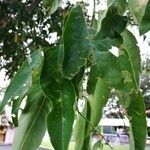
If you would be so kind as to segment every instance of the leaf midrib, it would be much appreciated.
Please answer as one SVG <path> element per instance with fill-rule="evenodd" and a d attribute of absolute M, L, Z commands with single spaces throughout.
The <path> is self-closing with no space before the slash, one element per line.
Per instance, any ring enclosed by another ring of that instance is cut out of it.
<path fill-rule="evenodd" d="M 30 127 L 25 138 L 23 139 L 26 139 L 22 142 L 21 149 L 22 150 L 23 147 L 27 140 L 31 130 L 32 130 L 33 127 L 38 117 L 38 115 L 39 115 L 42 108 L 44 104 L 46 98 L 44 96 L 43 101 L 39 109 L 38 110 L 37 114 L 36 112 L 36 117 L 35 118 L 32 122 Z"/>

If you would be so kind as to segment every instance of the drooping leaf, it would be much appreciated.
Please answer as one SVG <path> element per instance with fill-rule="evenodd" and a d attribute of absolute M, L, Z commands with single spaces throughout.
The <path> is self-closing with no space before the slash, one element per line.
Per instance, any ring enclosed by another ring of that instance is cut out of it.
<path fill-rule="evenodd" d="M 41 58 L 39 62 L 35 69 L 33 69 L 32 76 L 33 84 L 30 89 L 27 98 L 27 102 L 25 107 L 19 119 L 19 127 L 16 128 L 15 136 L 13 146 L 13 150 L 36 150 L 37 148 L 40 144 L 45 133 L 46 129 L 46 124 L 47 117 L 51 109 L 51 101 L 45 97 L 40 86 L 40 76 L 43 65 L 43 58 L 40 54 Z"/>
<path fill-rule="evenodd" d="M 31 72 L 29 64 L 27 63 L 28 62 L 24 63 L 22 67 L 19 70 L 16 75 L 11 82 L 7 89 L 5 93 L 5 95 L 1 104 L 1 109 L 5 106 L 10 99 L 16 96 L 21 96 L 25 94 L 28 90 L 31 84 Z"/>
<path fill-rule="evenodd" d="M 140 56 L 140 51 L 138 45 L 137 47 L 137 42 L 135 38 L 132 34 L 132 33 L 126 30 L 122 33 L 123 41 L 123 47 L 126 51 L 128 53 L 129 59 L 130 62 L 132 67 L 132 71 L 131 73 L 133 74 L 135 82 L 137 83 L 137 88 L 139 84 L 139 74 L 141 70 L 141 66 L 140 61 L 141 61 Z"/>
<path fill-rule="evenodd" d="M 109 88 L 107 84 L 102 78 L 98 78 L 95 88 L 93 96 L 92 94 L 91 97 L 90 101 L 91 111 L 90 122 L 94 127 L 98 127 L 97 126 L 100 121 L 102 116 L 102 112 L 104 107 L 107 102 L 110 95 L 110 93 L 111 89 Z M 89 127 L 87 131 L 87 135 L 91 135 L 90 134 L 93 129 L 89 124 Z"/>
<path fill-rule="evenodd" d="M 102 52 L 97 50 L 96 52 L 95 50 L 94 58 L 95 56 L 94 61 L 93 66 L 92 66 L 90 74 L 94 74 L 95 77 L 93 78 L 97 78 L 99 77 L 103 78 L 108 85 L 108 86 L 112 88 L 119 89 L 119 90 L 122 89 L 122 86 L 124 82 L 124 76 L 123 78 L 121 70 L 117 57 L 110 53 L 111 52 L 106 51 L 102 51 Z"/>
<path fill-rule="evenodd" d="M 106 38 L 102 40 L 92 40 L 91 43 L 93 50 L 93 57 L 92 59 L 93 63 L 91 67 L 91 69 L 88 80 L 87 91 L 89 94 L 93 94 L 94 92 L 97 80 L 97 78 L 99 75 L 97 68 L 98 67 L 94 67 L 97 65 L 97 62 L 100 62 L 101 57 L 99 57 L 100 53 L 102 52 L 109 53 L 108 50 L 111 49 L 112 41 L 110 38 Z M 98 59 L 95 58 L 97 57 Z"/>
<path fill-rule="evenodd" d="M 135 18 L 138 24 L 139 26 L 140 24 L 145 12 L 145 10 L 148 0 L 128 0 L 129 7 L 132 14 Z"/>
<path fill-rule="evenodd" d="M 31 62 L 26 61 L 21 67 L 16 74 L 14 78 L 13 78 L 6 91 L 2 102 L 0 108 L 0 110 L 6 105 L 8 101 L 15 97 L 21 97 L 19 96 L 23 97 L 26 94 L 30 87 L 32 82 L 32 70 L 35 70 L 37 66 L 41 60 L 41 52 L 42 51 L 38 50 L 34 52 L 33 52 L 30 58 L 30 60 Z"/>
<path fill-rule="evenodd" d="M 65 80 L 62 81 L 61 90 L 61 94 L 60 101 L 56 103 L 53 103 L 53 109 L 51 113 L 49 114 L 47 122 L 48 130 L 52 144 L 55 150 L 67 150 L 68 146 L 71 136 L 72 132 L 72 128 L 74 120 L 74 109 L 75 95 L 75 91 L 71 81 L 63 79 Z"/>
<path fill-rule="evenodd" d="M 109 7 L 109 8 L 105 17 L 102 21 L 101 28 L 99 32 L 95 38 L 96 40 L 100 40 L 104 39 L 108 37 L 112 39 L 115 42 L 113 42 L 115 46 L 122 43 L 122 40 L 120 34 L 125 28 L 127 23 L 127 21 L 125 17 L 120 15 L 118 12 L 118 8 L 113 6 Z"/>
<path fill-rule="evenodd" d="M 140 66 L 140 54 L 139 49 L 137 45 L 137 42 L 135 38 L 129 31 L 125 30 L 122 34 L 123 38 L 123 42 L 122 47 L 119 58 L 119 63 L 122 71 L 122 75 L 123 75 L 125 79 L 124 81 L 124 85 L 127 85 L 128 89 L 132 89 L 128 93 L 124 92 L 120 98 L 120 100 L 126 109 L 128 117 L 128 118 L 130 121 L 131 132 L 130 139 L 130 149 L 136 150 L 141 149 L 139 150 L 143 150 L 145 149 L 146 131 L 146 119 L 144 102 L 142 98 L 141 94 L 139 91 L 139 74 L 141 69 Z"/>
<path fill-rule="evenodd" d="M 48 11 L 50 15 L 54 13 L 57 9 L 59 6 L 61 2 L 61 0 L 43 0 L 43 5 L 46 9 L 47 8 Z"/>
<path fill-rule="evenodd" d="M 92 145 L 91 140 L 91 136 L 88 135 L 87 137 L 87 133 L 86 133 L 89 127 L 89 123 L 91 114 L 91 109 L 90 102 L 88 101 L 86 101 L 87 109 L 86 119 L 85 130 L 85 135 L 82 147 L 82 150 L 91 150 L 91 143 Z"/>
<path fill-rule="evenodd" d="M 149 31 L 150 29 L 150 22 L 149 24 L 150 20 L 150 16 L 149 18 L 150 14 L 150 0 L 149 0 L 146 7 L 144 16 L 143 17 L 141 21 L 141 23 L 139 27 L 140 33 L 141 34 L 143 34 Z"/>
<path fill-rule="evenodd" d="M 45 51 L 44 52 L 44 64 L 41 75 L 40 82 L 42 89 L 46 96 L 52 100 L 53 99 L 59 99 L 60 95 L 60 85 L 62 77 L 62 72 L 63 74 L 62 68 L 64 53 L 63 48 L 61 45 L 60 47 L 56 47 L 50 48 Z"/>
<path fill-rule="evenodd" d="M 112 5 L 117 6 L 115 7 L 119 7 L 118 8 L 121 13 L 124 13 L 126 8 L 126 0 L 120 0 L 122 1 L 118 0 L 107 0 L 107 6 L 110 7 Z"/>
<path fill-rule="evenodd" d="M 130 121 L 130 129 L 131 127 L 130 134 L 130 149 L 135 150 L 145 150 L 146 137 L 147 131 L 147 125 L 146 120 L 145 107 L 144 102 L 142 96 L 140 92 L 136 93 L 134 93 L 130 95 L 129 94 L 125 94 L 130 96 L 127 96 L 129 97 L 123 96 L 124 100 L 123 100 L 125 105 L 129 121 Z"/>
<path fill-rule="evenodd" d="M 33 66 L 31 67 L 36 69 L 32 69 L 32 85 L 28 91 L 27 95 L 27 99 L 25 109 L 24 107 L 24 112 L 29 110 L 30 108 L 31 110 L 32 104 L 33 103 L 38 99 L 39 99 L 40 96 L 41 98 L 42 89 L 40 85 L 40 78 L 44 62 L 44 58 L 40 50 L 39 56 L 40 56 L 38 60 L 39 60 L 37 64 L 35 65 L 31 65 Z"/>
<path fill-rule="evenodd" d="M 121 49 L 120 52 L 121 50 L 119 57 L 118 56 L 119 63 L 122 73 L 122 75 L 124 79 L 124 85 L 122 85 L 123 89 L 127 92 L 131 93 L 135 90 L 137 90 L 137 84 L 134 77 L 135 77 L 133 72 L 132 63 L 130 60 L 129 55 L 125 49 Z"/>
<path fill-rule="evenodd" d="M 63 67 L 64 71 L 64 75 L 65 77 L 70 79 L 74 77 L 80 70 L 80 68 L 84 66 L 86 63 L 89 56 L 90 50 L 90 43 L 88 39 L 88 32 L 87 27 L 85 21 L 84 15 L 83 14 L 82 9 L 79 5 L 71 10 L 70 15 L 69 15 L 65 25 L 63 37 L 64 41 L 64 48 L 65 54 Z"/>
<path fill-rule="evenodd" d="M 43 96 L 41 92 L 41 96 L 36 99 L 36 102 L 32 103 L 31 108 L 27 111 L 23 112 L 19 120 L 19 127 L 16 128 L 15 136 L 13 146 L 13 150 L 36 150 L 37 148 L 40 144 L 45 133 L 46 129 L 46 121 L 48 114 L 49 113 L 51 109 L 50 105 L 50 101 L 44 97 Z"/>
<path fill-rule="evenodd" d="M 86 121 L 79 113 L 76 120 L 76 124 L 74 128 L 74 133 L 75 145 L 75 149 L 82 150 L 83 143 L 85 136 L 85 129 Z M 87 114 L 87 104 L 85 101 L 85 105 L 83 110 L 84 111 L 80 113 L 86 118 Z"/>

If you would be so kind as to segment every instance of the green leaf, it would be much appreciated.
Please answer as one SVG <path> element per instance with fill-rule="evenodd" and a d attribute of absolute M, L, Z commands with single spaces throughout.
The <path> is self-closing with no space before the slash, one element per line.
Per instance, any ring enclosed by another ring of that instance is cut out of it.
<path fill-rule="evenodd" d="M 25 61 L 21 67 L 16 74 L 14 78 L 13 78 L 6 91 L 2 102 L 0 108 L 0 110 L 6 105 L 8 101 L 15 97 L 24 97 L 25 93 L 26 94 L 30 87 L 32 82 L 31 79 L 32 81 L 32 70 L 35 70 L 37 66 L 41 60 L 41 52 L 42 51 L 38 50 L 34 52 L 33 52 L 30 58 L 31 59 L 30 61 L 32 62 Z"/>
<path fill-rule="evenodd" d="M 44 97 L 42 93 L 40 93 L 41 95 L 42 96 L 38 96 L 38 100 L 36 97 L 36 101 L 33 103 L 32 104 L 30 109 L 28 109 L 28 111 L 23 112 L 19 120 L 19 127 L 16 128 L 14 141 L 13 146 L 13 150 L 36 150 L 37 148 L 40 144 L 45 133 L 46 129 L 46 122 L 49 111 L 50 113 L 51 108 L 50 101 Z M 37 91 L 39 92 L 41 92 L 41 90 Z"/>
<path fill-rule="evenodd" d="M 93 63 L 91 67 L 91 70 L 89 75 L 87 87 L 87 91 L 89 94 L 93 94 L 94 92 L 97 80 L 97 77 L 99 77 L 99 73 L 96 66 L 97 65 L 97 61 L 99 62 L 101 58 L 98 60 L 96 60 L 96 55 L 98 55 L 97 59 L 98 57 L 99 59 L 100 52 L 104 52 L 109 53 L 108 50 L 111 49 L 112 41 L 110 38 L 106 38 L 102 40 L 92 40 L 91 43 L 93 50 L 93 56 L 91 60 L 92 62 L 93 60 Z"/>
<path fill-rule="evenodd" d="M 6 105 L 8 101 L 12 99 L 12 98 L 16 96 L 20 96 L 25 95 L 29 88 L 30 88 L 31 84 L 31 70 L 29 65 L 26 61 L 19 70 L 9 85 L 6 91 L 2 102 L 0 108 L 0 110 Z"/>
<path fill-rule="evenodd" d="M 74 129 L 74 133 L 75 145 L 75 149 L 82 150 L 83 143 L 85 136 L 85 131 L 86 121 L 79 113 L 76 120 L 75 128 Z M 84 111 L 80 113 L 86 118 L 87 114 L 87 104 L 85 101 L 85 105 L 83 110 Z"/>
<path fill-rule="evenodd" d="M 89 122 L 91 114 L 91 109 L 90 102 L 88 101 L 86 101 L 87 112 L 86 116 L 85 120 L 86 119 L 85 131 L 85 137 L 83 143 L 82 150 L 91 150 L 91 143 L 92 145 L 91 141 L 91 137 L 89 135 L 87 136 L 86 134 L 88 133 L 86 133 L 88 129 L 89 126 Z"/>
<path fill-rule="evenodd" d="M 135 18 L 138 24 L 139 26 L 140 24 L 145 12 L 145 10 L 148 0 L 128 0 L 129 7 L 132 14 Z"/>
<path fill-rule="evenodd" d="M 130 63 L 132 63 L 129 58 L 129 56 L 125 49 L 121 49 L 120 56 L 118 57 L 119 63 L 122 73 L 122 75 L 124 79 L 124 85 L 121 86 L 124 88 L 121 88 L 125 90 L 124 91 L 131 93 L 135 90 L 137 90 L 137 84 L 135 80 L 132 68 L 132 64 Z"/>
<path fill-rule="evenodd" d="M 125 104 L 126 102 L 126 101 L 130 101 L 130 103 L 126 109 L 129 121 L 130 121 L 130 125 L 131 131 L 130 149 L 135 150 L 145 150 L 146 137 L 147 131 L 147 126 L 146 119 L 145 108 L 144 101 L 140 92 L 136 93 L 132 93 L 134 94 L 130 95 L 129 99 L 125 99 Z"/>
<path fill-rule="evenodd" d="M 12 120 L 15 127 L 18 127 L 18 113 L 21 103 L 23 99 L 24 98 L 20 97 L 16 99 L 13 99 L 12 102 L 12 113 L 11 111 L 12 115 Z"/>
<path fill-rule="evenodd" d="M 50 15 L 52 14 L 56 11 L 59 6 L 61 2 L 61 0 L 43 0 L 43 6 L 46 7 Z"/>
<path fill-rule="evenodd" d="M 122 85 L 124 84 L 124 76 L 123 78 L 121 70 L 119 63 L 119 62 L 116 56 L 115 56 L 109 52 L 107 51 L 102 51 L 96 50 L 94 56 L 94 62 L 92 67 L 91 70 L 90 74 L 92 74 L 94 75 L 93 82 L 96 78 L 100 77 L 103 78 L 108 85 L 109 87 L 114 88 L 120 90 L 122 89 Z"/>
<path fill-rule="evenodd" d="M 120 0 L 122 1 L 118 0 L 116 1 L 116 5 L 117 5 L 119 9 L 122 14 L 125 12 L 126 8 L 126 0 Z"/>
<path fill-rule="evenodd" d="M 107 0 L 107 6 L 110 7 L 112 5 L 117 6 L 115 7 L 119 7 L 118 8 L 121 13 L 124 13 L 126 8 L 126 0 Z"/>
<path fill-rule="evenodd" d="M 95 28 L 89 27 L 88 28 L 88 35 L 89 33 L 88 37 L 91 39 L 96 35 L 97 31 Z"/>
<path fill-rule="evenodd" d="M 64 55 L 63 47 L 61 45 L 60 47 L 56 47 L 50 48 L 45 51 L 44 52 L 44 64 L 41 75 L 40 82 L 42 89 L 46 96 L 52 100 L 55 99 L 59 99 L 60 95 L 60 85 L 62 78 L 62 72 L 63 74 L 62 67 Z"/>
<path fill-rule="evenodd" d="M 107 84 L 102 78 L 98 78 L 94 92 L 94 93 L 95 94 L 91 95 L 90 102 L 91 110 L 90 123 L 95 127 L 97 127 L 98 123 L 99 123 L 102 116 L 103 107 L 104 107 L 107 102 L 110 95 L 110 93 L 111 89 L 107 86 Z M 89 135 L 93 129 L 89 124 L 89 127 L 87 131 L 87 135 Z"/>
<path fill-rule="evenodd" d="M 137 45 L 137 42 L 134 36 L 128 31 L 124 31 L 122 34 L 123 38 L 123 43 L 120 47 L 120 52 L 121 50 L 119 57 L 114 56 L 111 52 L 107 51 L 112 48 L 111 47 L 112 43 L 112 40 L 108 37 L 102 40 L 94 40 L 90 43 L 92 43 L 93 51 L 93 64 L 92 64 L 88 82 L 88 88 L 87 90 L 89 94 L 93 94 L 94 90 L 97 80 L 98 77 L 104 78 L 109 87 L 126 92 L 133 92 L 133 90 L 138 90 L 139 82 L 140 62 L 140 56 L 139 49 Z"/>
<path fill-rule="evenodd" d="M 150 29 L 150 16 L 149 18 L 150 14 L 150 0 L 149 0 L 146 7 L 144 16 L 143 17 L 141 21 L 141 23 L 139 27 L 140 33 L 141 34 L 143 34 L 149 31 Z"/>
<path fill-rule="evenodd" d="M 126 30 L 122 33 L 123 41 L 123 47 L 126 51 L 129 57 L 129 59 L 128 59 L 130 62 L 132 68 L 132 72 L 130 73 L 132 73 L 134 77 L 134 81 L 136 82 L 138 88 L 139 86 L 139 74 L 141 70 L 141 66 L 140 61 L 141 61 L 140 56 L 140 51 L 138 45 L 137 47 L 137 42 L 135 38 L 132 34 L 132 33 L 127 30 Z"/>
<path fill-rule="evenodd" d="M 85 69 L 85 67 L 82 67 L 78 73 L 79 74 L 77 74 L 73 77 L 72 82 L 74 86 L 76 93 L 76 94 L 79 98 L 80 93 L 82 90 L 82 82 Z"/>
<path fill-rule="evenodd" d="M 61 87 L 61 94 L 60 101 L 56 103 L 53 103 L 53 109 L 51 113 L 49 114 L 47 122 L 48 130 L 52 144 L 55 150 L 67 150 L 68 146 L 72 133 L 72 128 L 74 120 L 74 111 L 75 95 L 75 91 L 71 81 L 67 80 L 63 80 Z"/>
<path fill-rule="evenodd" d="M 27 98 L 27 102 L 25 107 L 19 119 L 19 127 L 17 128 L 16 129 L 14 141 L 13 145 L 13 149 L 16 150 L 36 150 L 37 148 L 40 144 L 45 133 L 46 129 L 47 121 L 46 123 L 47 117 L 51 109 L 51 101 L 44 96 L 41 88 L 39 82 L 40 84 L 40 76 L 43 65 L 43 57 L 40 51 L 39 55 L 41 57 L 36 57 L 39 58 L 38 64 L 34 65 L 32 63 L 32 67 L 36 67 L 32 70 L 32 76 L 33 84 L 30 89 Z"/>
<path fill-rule="evenodd" d="M 107 0 L 107 6 L 108 8 L 117 0 Z"/>
<path fill-rule="evenodd" d="M 95 39 L 99 40 L 104 39 L 108 37 L 109 37 L 116 41 L 116 40 L 119 41 L 117 40 L 121 41 L 118 43 L 122 42 L 120 34 L 124 29 L 126 27 L 127 21 L 126 17 L 122 16 L 118 13 L 118 8 L 116 7 L 113 6 L 109 7 L 109 8 L 105 17 L 102 21 L 101 28 L 100 32 L 97 35 Z"/>
<path fill-rule="evenodd" d="M 86 63 L 89 56 L 90 50 L 90 43 L 88 39 L 88 32 L 83 13 L 82 9 L 80 6 L 76 6 L 78 7 L 75 7 L 71 10 L 70 15 L 69 15 L 65 25 L 63 37 L 64 41 L 64 46 L 65 54 L 63 67 L 64 71 L 64 76 L 69 79 L 73 78 L 80 70 L 80 68 L 84 66 Z"/>

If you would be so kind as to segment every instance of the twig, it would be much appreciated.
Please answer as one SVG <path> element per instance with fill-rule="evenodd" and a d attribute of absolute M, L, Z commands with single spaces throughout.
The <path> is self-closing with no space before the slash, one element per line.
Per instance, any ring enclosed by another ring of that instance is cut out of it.
<path fill-rule="evenodd" d="M 85 118 L 83 114 L 80 112 L 79 111 L 77 107 L 77 112 L 78 112 L 80 116 L 81 114 L 81 116 L 93 129 L 97 131 L 102 138 L 103 140 L 104 138 L 104 140 L 108 146 L 112 149 L 113 149 L 113 148 L 104 136 L 91 124 L 89 120 Z"/>

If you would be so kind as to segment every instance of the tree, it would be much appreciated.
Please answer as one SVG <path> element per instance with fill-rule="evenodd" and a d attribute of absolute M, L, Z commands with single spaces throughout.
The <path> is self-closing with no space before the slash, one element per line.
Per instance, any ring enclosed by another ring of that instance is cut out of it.
<path fill-rule="evenodd" d="M 57 33 L 57 37 L 60 37 L 62 33 L 63 18 L 64 18 L 65 13 L 70 6 L 69 2 L 65 8 L 59 7 L 55 13 L 51 15 L 49 15 L 48 11 L 44 6 L 43 8 L 42 0 L 26 0 L 24 1 L 20 0 L 16 1 L 14 0 L 6 1 L 8 0 L 3 0 L 1 1 L 0 2 L 0 56 L 1 58 L 0 69 L 4 68 L 6 70 L 6 74 L 10 78 L 12 78 L 19 67 L 28 56 L 29 54 L 33 52 L 34 49 L 37 49 L 41 47 L 52 46 L 55 44 L 59 43 L 59 42 L 58 38 L 55 42 L 50 43 L 51 35 L 51 34 L 56 32 Z"/>
<path fill-rule="evenodd" d="M 128 25 L 128 19 L 125 12 L 129 9 L 138 26 L 141 36 L 150 29 L 149 17 L 150 1 L 131 0 L 125 1 L 114 0 L 112 1 L 108 0 L 107 3 L 108 8 L 98 21 L 94 16 L 91 23 L 92 26 L 87 25 L 82 7 L 82 5 L 77 5 L 70 10 L 64 20 L 62 39 L 61 44 L 51 47 L 39 48 L 30 55 L 29 59 L 25 61 L 11 82 L 7 89 L 0 108 L 1 110 L 9 101 L 12 105 L 12 111 L 14 124 L 19 126 L 16 130 L 13 150 L 34 150 L 39 146 L 46 129 L 48 130 L 52 144 L 55 150 L 67 150 L 72 133 L 74 133 L 75 139 L 75 149 L 82 150 L 92 149 L 90 142 L 92 130 L 95 130 L 102 116 L 102 110 L 108 100 L 111 90 L 114 89 L 120 101 L 125 109 L 130 122 L 130 149 L 135 150 L 144 150 L 146 139 L 146 121 L 145 108 L 141 92 L 139 86 L 140 60 L 140 54 L 136 39 L 132 33 L 127 29 Z M 46 0 L 49 12 L 52 13 L 56 10 L 60 1 L 56 0 L 48 1 Z M 18 121 L 18 110 L 23 99 L 26 99 L 26 104 Z M 76 105 L 81 97 L 85 104 L 81 113 Z M 112 46 L 118 48 L 119 52 L 118 56 L 113 55 L 110 50 Z M 75 127 L 73 132 L 73 124 L 75 120 L 75 110 L 78 114 Z M 87 88 L 81 86 L 83 85 L 87 84 Z"/>

